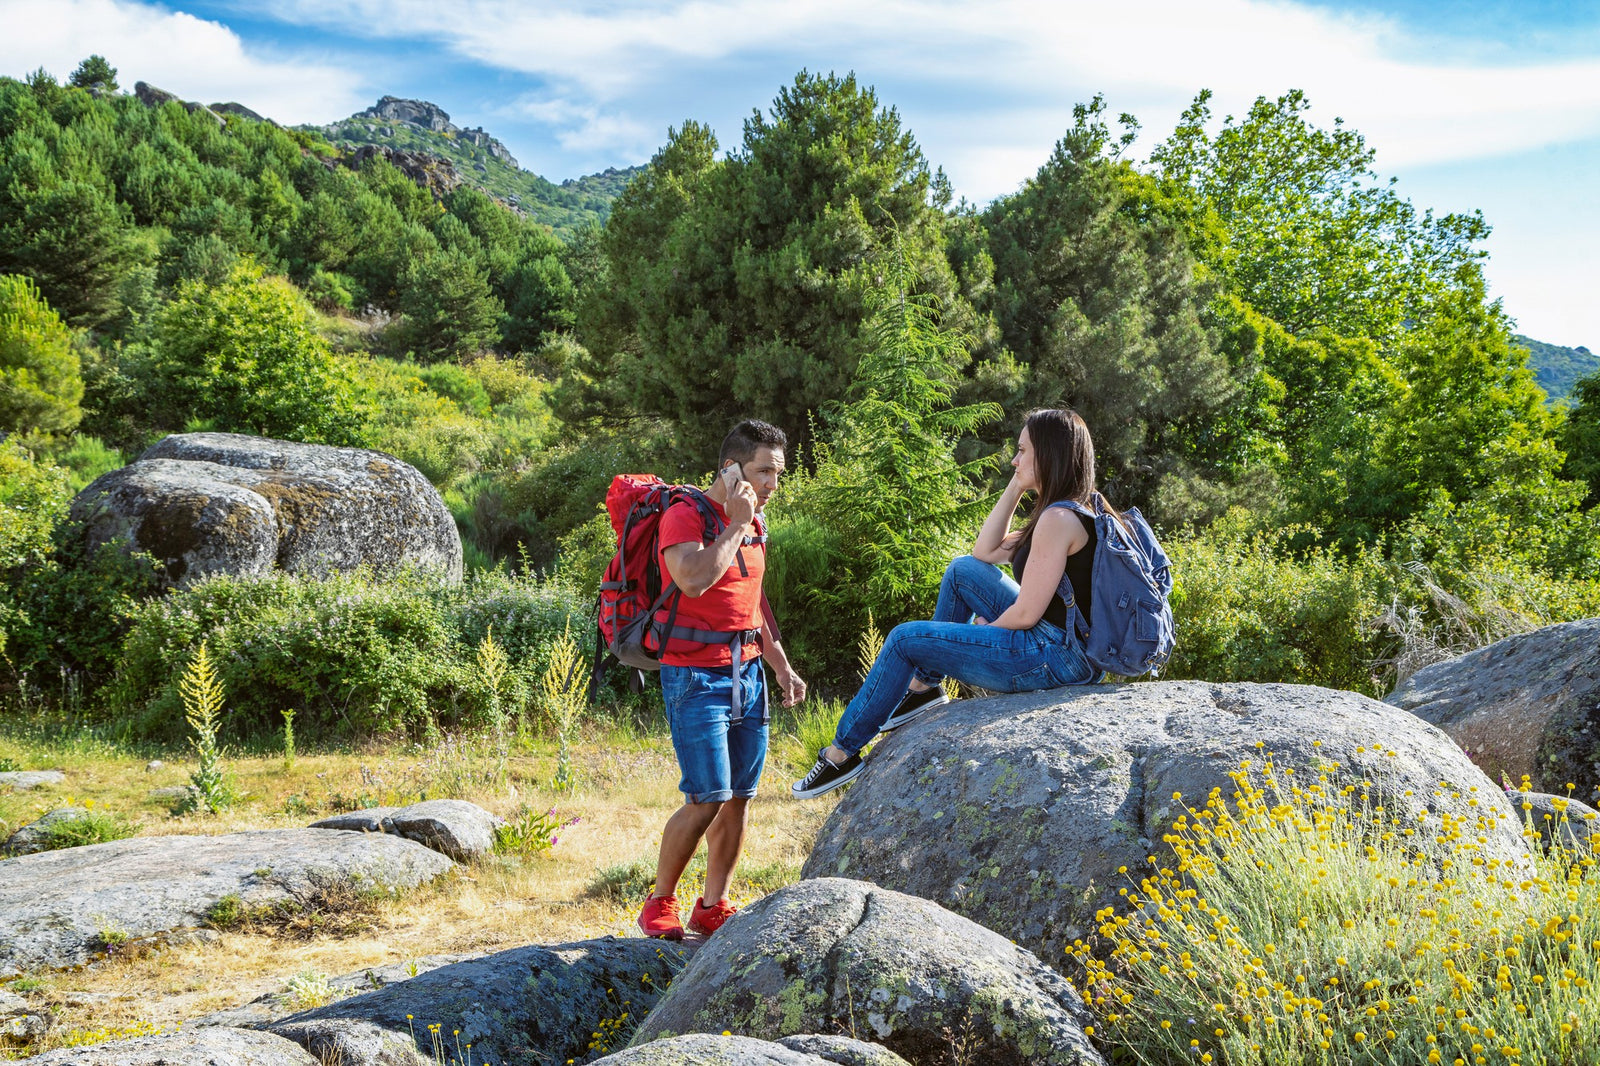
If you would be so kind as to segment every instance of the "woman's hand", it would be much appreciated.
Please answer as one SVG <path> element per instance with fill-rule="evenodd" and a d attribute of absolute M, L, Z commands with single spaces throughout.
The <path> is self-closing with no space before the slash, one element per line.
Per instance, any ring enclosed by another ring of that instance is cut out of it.
<path fill-rule="evenodd" d="M 1020 536 L 1020 531 L 1010 531 L 1010 526 L 1023 491 L 1018 482 L 1018 478 L 1015 474 L 1001 494 L 979 532 L 971 553 L 978 560 L 994 564 L 1009 563 Z"/>

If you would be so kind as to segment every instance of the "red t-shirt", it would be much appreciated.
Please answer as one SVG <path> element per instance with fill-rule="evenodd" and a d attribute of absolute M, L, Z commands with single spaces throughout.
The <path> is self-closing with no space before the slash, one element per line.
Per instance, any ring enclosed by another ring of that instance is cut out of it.
<path fill-rule="evenodd" d="M 720 632 L 762 628 L 761 588 L 765 567 L 765 544 L 744 544 L 725 574 L 699 597 L 679 596 L 675 625 Z M 680 499 L 663 514 L 658 536 L 660 551 L 680 543 L 704 544 L 705 527 L 701 514 L 692 502 Z M 665 665 L 707 667 L 728 666 L 733 660 L 728 644 L 708 644 L 672 638 L 659 658 Z M 745 643 L 741 659 L 748 661 L 761 655 L 760 643 Z M 726 511 L 713 500 L 707 499 L 723 527 L 730 523 Z M 664 581 L 671 577 L 663 557 L 659 562 Z M 766 532 L 759 516 L 754 523 L 759 534 Z"/>

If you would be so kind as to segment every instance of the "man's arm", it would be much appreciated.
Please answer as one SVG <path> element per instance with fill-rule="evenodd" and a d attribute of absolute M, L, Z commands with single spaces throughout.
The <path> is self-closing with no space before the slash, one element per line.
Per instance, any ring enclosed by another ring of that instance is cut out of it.
<path fill-rule="evenodd" d="M 729 500 L 726 508 L 730 519 L 729 525 L 711 543 L 682 542 L 663 549 L 662 557 L 670 578 L 685 596 L 696 598 L 702 595 L 720 580 L 732 564 L 756 510 L 757 500 L 753 489 L 748 482 L 741 482 Z"/>
<path fill-rule="evenodd" d="M 772 622 L 764 613 L 762 629 L 763 637 L 763 658 L 772 666 L 776 680 L 782 692 L 782 705 L 786 707 L 794 706 L 804 700 L 807 692 L 806 684 L 791 667 L 784 651 L 775 634 Z"/>

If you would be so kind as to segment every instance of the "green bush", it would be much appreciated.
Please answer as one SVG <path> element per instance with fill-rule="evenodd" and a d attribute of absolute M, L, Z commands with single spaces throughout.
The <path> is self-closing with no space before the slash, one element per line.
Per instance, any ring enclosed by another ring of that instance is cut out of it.
<path fill-rule="evenodd" d="M 1384 640 L 1374 624 L 1396 594 L 1392 570 L 1377 556 L 1361 550 L 1348 559 L 1324 548 L 1293 552 L 1289 544 L 1306 530 L 1291 527 L 1265 532 L 1251 527 L 1249 515 L 1236 509 L 1202 532 L 1171 538 L 1165 544 L 1173 561 L 1175 588 L 1172 600 L 1177 628 L 1177 645 L 1165 677 L 1314 684 L 1379 695 L 1387 688 L 1374 673 Z"/>
<path fill-rule="evenodd" d="M 416 375 L 431 391 L 454 402 L 466 414 L 476 417 L 481 417 L 489 413 L 491 406 L 489 394 L 478 379 L 460 366 L 453 364 L 439 364 L 417 369 Z"/>
<path fill-rule="evenodd" d="M 225 430 L 307 442 L 343 444 L 356 442 L 362 418 L 350 388 L 317 328 L 314 313 L 299 292 L 284 279 L 264 276 L 258 267 L 241 261 L 219 285 L 196 281 L 182 282 L 156 319 L 151 354 L 144 368 L 144 390 L 161 423 L 174 428 L 193 418 L 206 420 Z"/>
<path fill-rule="evenodd" d="M 74 349 L 72 334 L 56 312 L 48 305 L 31 279 L 21 275 L 0 275 L 0 432 L 51 433 L 72 429 L 83 416 L 79 406 L 85 392 L 79 356 Z"/>
<path fill-rule="evenodd" d="M 487 709 L 476 676 L 476 652 L 490 628 L 513 664 L 505 695 L 512 714 L 526 703 L 529 684 L 574 614 L 581 629 L 589 605 L 564 587 L 487 570 L 454 587 L 425 574 L 402 574 L 379 581 L 359 572 L 318 579 L 280 575 L 261 580 L 215 578 L 143 606 L 127 639 L 109 704 L 140 735 L 170 739 L 182 736 L 184 719 L 178 676 L 190 650 L 204 639 L 215 657 L 219 680 L 229 694 L 224 739 L 277 739 L 283 708 L 296 708 L 295 729 L 302 739 L 398 732 L 416 735 L 436 726 L 480 724 Z"/>

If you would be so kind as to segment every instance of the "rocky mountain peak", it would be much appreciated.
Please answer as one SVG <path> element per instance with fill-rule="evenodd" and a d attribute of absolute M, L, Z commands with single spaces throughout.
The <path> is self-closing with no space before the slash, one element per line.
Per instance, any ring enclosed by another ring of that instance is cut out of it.
<path fill-rule="evenodd" d="M 458 130 L 450 121 L 449 115 L 435 104 L 425 101 L 399 98 L 385 95 L 377 104 L 356 116 L 405 123 L 441 133 L 454 133 Z"/>

